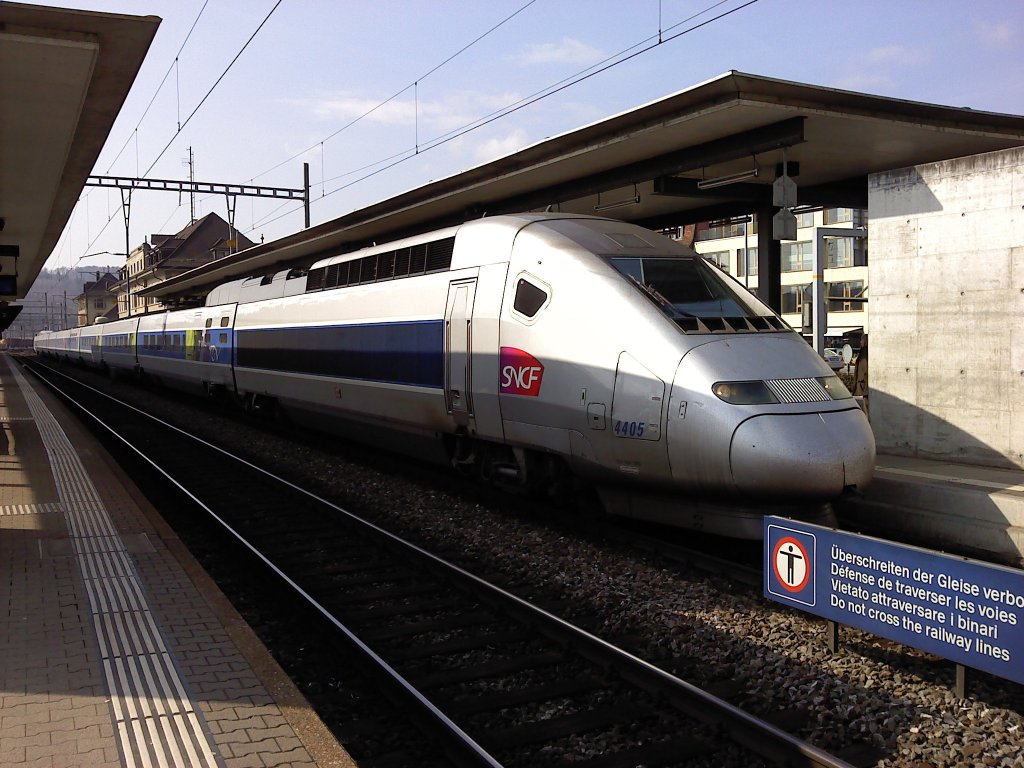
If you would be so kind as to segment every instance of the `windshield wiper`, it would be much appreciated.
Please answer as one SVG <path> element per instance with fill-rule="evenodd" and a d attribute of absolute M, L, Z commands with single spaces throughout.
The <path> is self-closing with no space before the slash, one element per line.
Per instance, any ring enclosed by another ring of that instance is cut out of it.
<path fill-rule="evenodd" d="M 650 298 L 664 309 L 674 314 L 697 319 L 698 315 L 680 309 L 656 289 L 653 285 L 649 285 L 644 283 L 631 274 L 627 276 Z"/>

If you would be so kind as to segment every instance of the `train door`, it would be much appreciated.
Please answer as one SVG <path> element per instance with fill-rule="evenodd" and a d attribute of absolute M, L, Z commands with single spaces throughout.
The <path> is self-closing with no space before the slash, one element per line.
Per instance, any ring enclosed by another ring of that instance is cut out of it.
<path fill-rule="evenodd" d="M 476 278 L 450 282 L 447 302 L 445 324 L 445 395 L 447 408 L 458 425 L 467 426 L 473 413 L 471 389 L 472 381 L 471 351 L 472 331 L 472 315 L 476 284 Z"/>

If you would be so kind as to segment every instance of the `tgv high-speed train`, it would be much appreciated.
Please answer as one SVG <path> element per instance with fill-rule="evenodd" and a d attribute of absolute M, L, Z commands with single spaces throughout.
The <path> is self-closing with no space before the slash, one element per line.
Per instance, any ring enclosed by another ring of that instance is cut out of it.
<path fill-rule="evenodd" d="M 732 278 L 685 246 L 639 227 L 613 220 L 557 214 L 524 214 L 480 219 L 449 229 L 323 259 L 310 268 L 232 282 L 213 289 L 203 307 L 155 314 L 36 336 L 36 350 L 114 369 L 131 370 L 172 384 L 230 393 L 251 407 L 273 405 L 298 422 L 444 461 L 504 484 L 547 490 L 581 478 L 594 484 L 609 512 L 737 536 L 759 538 L 765 513 L 779 513 L 828 522 L 831 499 L 866 486 L 873 472 L 876 445 L 865 415 L 826 363 L 774 313 Z"/>

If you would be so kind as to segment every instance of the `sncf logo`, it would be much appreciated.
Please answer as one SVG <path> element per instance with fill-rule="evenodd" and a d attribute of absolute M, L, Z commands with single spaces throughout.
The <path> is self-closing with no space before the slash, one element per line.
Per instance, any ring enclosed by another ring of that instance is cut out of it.
<path fill-rule="evenodd" d="M 544 368 L 542 364 L 529 353 L 519 349 L 510 347 L 500 347 L 500 364 L 501 370 L 500 393 L 505 394 L 514 394 L 535 397 L 539 395 L 542 382 Z"/>

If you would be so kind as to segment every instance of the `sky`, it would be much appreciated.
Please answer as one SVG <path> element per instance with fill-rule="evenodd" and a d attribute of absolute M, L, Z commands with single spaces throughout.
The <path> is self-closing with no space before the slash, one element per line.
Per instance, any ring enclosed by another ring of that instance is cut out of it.
<path fill-rule="evenodd" d="M 161 25 L 92 174 L 188 180 L 190 150 L 195 181 L 301 188 L 304 161 L 310 164 L 311 222 L 314 226 L 406 191 L 693 86 L 731 70 L 870 94 L 1024 116 L 1024 3 L 1020 0 L 752 0 L 223 0 L 63 0 L 61 7 L 161 17 Z M 46 267 L 73 268 L 123 263 L 125 229 L 118 190 L 86 187 Z M 133 248 L 154 233 L 175 233 L 191 223 L 190 196 L 162 191 L 136 191 L 132 197 L 129 239 Z M 239 197 L 234 223 L 251 241 L 274 240 L 303 228 L 302 202 Z M 197 195 L 196 218 L 212 212 L 228 219 L 224 195 Z"/>

